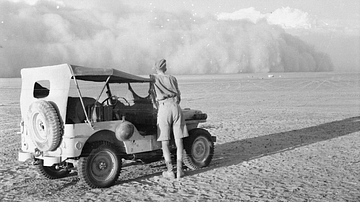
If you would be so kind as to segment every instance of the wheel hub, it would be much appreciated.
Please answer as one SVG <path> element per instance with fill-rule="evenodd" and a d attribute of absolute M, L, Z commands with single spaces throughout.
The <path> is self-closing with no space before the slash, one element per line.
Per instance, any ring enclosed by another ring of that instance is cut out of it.
<path fill-rule="evenodd" d="M 116 167 L 115 163 L 116 159 L 115 155 L 109 151 L 102 151 L 98 153 L 94 156 L 94 157 L 91 164 L 92 164 L 91 175 L 97 180 L 102 181 L 107 179 L 112 176 L 115 171 L 115 167 Z"/>
<path fill-rule="evenodd" d="M 44 131 L 45 127 L 44 128 L 44 123 L 41 121 L 40 120 L 38 124 L 39 128 L 39 131 Z"/>
<path fill-rule="evenodd" d="M 45 143 L 47 139 L 46 128 L 46 126 L 44 122 L 45 118 L 40 114 L 35 114 L 33 118 L 33 125 L 35 136 L 40 143 Z"/>
<path fill-rule="evenodd" d="M 102 170 L 106 169 L 107 167 L 107 166 L 106 162 L 103 161 L 99 163 L 99 169 Z"/>
<path fill-rule="evenodd" d="M 192 154 L 193 158 L 197 161 L 202 161 L 207 157 L 209 153 L 209 149 L 206 146 L 206 142 L 207 140 L 203 137 L 199 137 L 194 141 L 194 145 L 192 150 Z"/>
<path fill-rule="evenodd" d="M 205 145 L 199 144 L 198 144 L 195 149 L 196 155 L 198 156 L 203 154 L 205 149 L 204 146 Z"/>

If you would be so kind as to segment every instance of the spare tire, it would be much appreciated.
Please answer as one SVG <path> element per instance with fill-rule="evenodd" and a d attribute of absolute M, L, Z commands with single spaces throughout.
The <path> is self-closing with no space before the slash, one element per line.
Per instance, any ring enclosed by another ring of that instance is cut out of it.
<path fill-rule="evenodd" d="M 62 136 L 63 130 L 60 121 L 59 116 L 56 110 L 52 104 L 47 101 L 41 100 L 37 101 L 30 105 L 28 113 L 28 129 L 32 140 L 36 147 L 41 151 L 51 151 L 55 150 L 58 146 L 60 142 Z"/>

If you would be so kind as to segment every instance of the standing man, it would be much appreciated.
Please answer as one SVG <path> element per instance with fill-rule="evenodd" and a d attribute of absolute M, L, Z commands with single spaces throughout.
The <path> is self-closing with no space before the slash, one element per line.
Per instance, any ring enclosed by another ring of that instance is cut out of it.
<path fill-rule="evenodd" d="M 158 129 L 158 141 L 162 141 L 162 148 L 163 154 L 167 168 L 167 171 L 163 171 L 163 176 L 167 178 L 175 178 L 175 175 L 173 171 L 173 166 L 171 162 L 171 159 L 169 147 L 171 129 L 173 132 L 177 149 L 177 180 L 184 175 L 182 168 L 183 142 L 183 138 L 189 136 L 183 115 L 181 109 L 179 105 L 181 99 L 177 81 L 175 77 L 170 75 L 166 75 L 165 73 L 167 69 L 165 59 L 162 59 L 156 63 L 154 68 L 157 74 L 150 75 L 152 82 L 152 89 L 155 95 L 153 97 L 158 107 L 157 123 Z"/>

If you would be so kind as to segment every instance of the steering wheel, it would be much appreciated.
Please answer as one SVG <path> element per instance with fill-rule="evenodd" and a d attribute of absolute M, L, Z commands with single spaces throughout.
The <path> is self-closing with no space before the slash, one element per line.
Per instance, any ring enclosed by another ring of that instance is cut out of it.
<path fill-rule="evenodd" d="M 129 107 L 131 105 L 127 99 L 123 97 L 118 97 L 113 95 L 113 96 L 107 98 L 101 103 L 103 106 L 106 101 L 107 105 L 108 106 L 112 105 L 114 106 L 118 103 L 120 98 L 124 100 Z"/>
<path fill-rule="evenodd" d="M 128 106 L 132 105 L 130 103 L 126 98 L 122 97 L 118 97 L 119 100 L 120 98 L 124 100 Z"/>
<path fill-rule="evenodd" d="M 109 97 L 108 97 L 100 104 L 103 105 L 105 104 L 106 101 L 107 106 L 113 105 L 117 105 L 116 104 L 118 101 L 118 97 L 116 96 L 111 96 Z"/>

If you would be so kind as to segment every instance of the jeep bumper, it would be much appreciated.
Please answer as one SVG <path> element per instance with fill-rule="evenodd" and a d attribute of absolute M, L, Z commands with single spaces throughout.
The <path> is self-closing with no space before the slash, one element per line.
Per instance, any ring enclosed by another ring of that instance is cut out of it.
<path fill-rule="evenodd" d="M 53 166 L 53 165 L 61 162 L 61 157 L 49 157 L 45 156 L 45 157 L 38 158 L 43 160 L 43 165 L 46 166 Z M 18 154 L 18 160 L 21 162 L 25 162 L 27 160 L 31 159 L 35 159 L 35 156 L 31 153 L 24 152 L 20 151 Z"/>
<path fill-rule="evenodd" d="M 29 159 L 33 159 L 34 157 L 34 155 L 30 153 L 20 151 L 18 154 L 18 161 L 23 162 L 24 162 Z"/>

